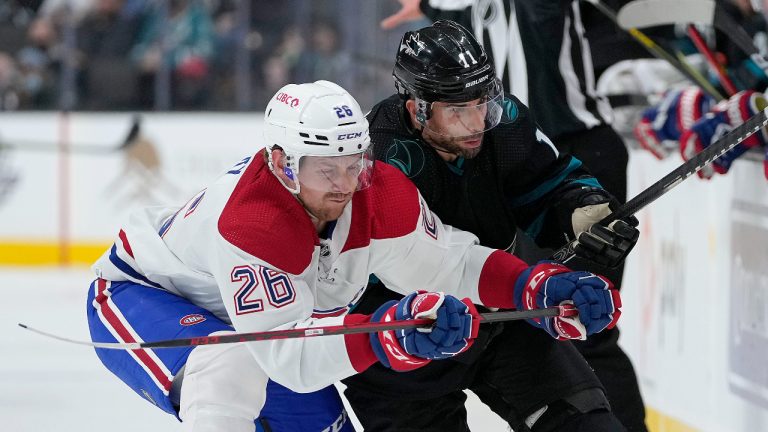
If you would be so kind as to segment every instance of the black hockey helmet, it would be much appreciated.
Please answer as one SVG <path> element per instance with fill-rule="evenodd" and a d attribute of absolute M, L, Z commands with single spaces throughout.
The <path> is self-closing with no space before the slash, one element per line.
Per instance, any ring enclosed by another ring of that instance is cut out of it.
<path fill-rule="evenodd" d="M 395 84 L 399 94 L 406 98 L 413 97 L 429 102 L 439 101 L 444 102 L 461 102 L 480 98 L 488 94 L 490 87 L 498 85 L 493 64 L 482 47 L 468 30 L 453 21 L 441 20 L 428 27 L 405 33 L 401 41 L 393 73 Z"/>
<path fill-rule="evenodd" d="M 416 99 L 416 119 L 422 126 L 440 135 L 456 138 L 458 132 L 445 130 L 445 125 L 430 125 L 428 121 L 433 117 L 448 118 L 448 122 L 459 123 L 463 126 L 462 136 L 473 136 L 495 127 L 500 121 L 502 113 L 503 91 L 501 83 L 495 74 L 495 68 L 482 47 L 468 30 L 453 21 L 441 20 L 428 27 L 405 33 L 400 44 L 393 73 L 396 88 L 403 99 Z M 484 116 L 484 123 L 476 123 L 477 112 Z M 471 105 L 465 102 L 479 100 Z"/>

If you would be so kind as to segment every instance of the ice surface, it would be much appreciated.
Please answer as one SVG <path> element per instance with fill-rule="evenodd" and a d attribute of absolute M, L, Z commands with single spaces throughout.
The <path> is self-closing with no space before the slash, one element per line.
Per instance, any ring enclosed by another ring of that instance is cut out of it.
<path fill-rule="evenodd" d="M 16 323 L 21 323 L 70 338 L 88 340 L 88 331 L 85 315 L 85 297 L 92 275 L 87 269 L 31 268 L 0 268 L 0 385 L 0 430 L 11 432 L 38 432 L 61 431 L 95 432 L 178 431 L 181 425 L 171 416 L 154 407 L 131 391 L 102 366 L 92 349 L 45 338 L 22 329 Z M 509 430 L 500 419 L 471 395 L 468 404 L 469 424 L 473 431 L 493 432 Z"/>

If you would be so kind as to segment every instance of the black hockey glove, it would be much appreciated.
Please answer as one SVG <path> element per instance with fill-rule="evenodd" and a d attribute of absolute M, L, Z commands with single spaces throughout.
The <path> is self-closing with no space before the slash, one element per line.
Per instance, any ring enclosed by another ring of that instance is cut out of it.
<path fill-rule="evenodd" d="M 639 221 L 633 216 L 612 222 L 607 226 L 596 223 L 611 214 L 612 210 L 618 207 L 618 201 L 603 189 L 593 187 L 583 186 L 566 192 L 557 204 L 560 221 L 569 241 L 576 239 L 577 243 L 574 250 L 577 256 L 607 267 L 615 267 L 621 264 L 639 239 L 639 232 L 636 227 Z"/>

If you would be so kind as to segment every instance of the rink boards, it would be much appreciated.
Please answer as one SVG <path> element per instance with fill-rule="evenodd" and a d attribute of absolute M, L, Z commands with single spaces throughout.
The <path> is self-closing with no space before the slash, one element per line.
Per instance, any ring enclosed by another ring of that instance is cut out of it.
<path fill-rule="evenodd" d="M 623 291 L 622 343 L 634 361 L 649 410 L 648 422 L 654 431 L 741 431 L 768 430 L 768 187 L 761 163 L 739 160 L 729 174 L 707 182 L 692 177 L 640 213 L 642 238 L 628 262 Z M 130 129 L 132 118 L 130 114 L 34 114 L 0 115 L 0 265 L 87 265 L 106 249 L 131 208 L 168 202 L 180 205 L 228 167 L 263 146 L 261 114 L 142 114 L 139 141 L 126 149 L 117 149 Z M 677 155 L 663 162 L 634 149 L 630 159 L 630 197 L 682 163 Z"/>

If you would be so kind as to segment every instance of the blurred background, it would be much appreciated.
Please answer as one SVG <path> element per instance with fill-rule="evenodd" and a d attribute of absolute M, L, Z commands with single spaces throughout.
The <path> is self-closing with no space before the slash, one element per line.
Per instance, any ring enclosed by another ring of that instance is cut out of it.
<path fill-rule="evenodd" d="M 3 0 L 0 4 L 0 111 L 69 109 L 122 111 L 133 110 L 171 110 L 244 111 L 261 109 L 276 90 L 286 83 L 330 79 L 351 90 L 362 106 L 370 106 L 377 100 L 392 93 L 391 65 L 402 31 L 380 31 L 378 24 L 382 18 L 395 12 L 400 5 L 395 1 L 312 0 L 165 0 Z M 418 28 L 430 23 L 425 20 L 402 27 Z"/>
<path fill-rule="evenodd" d="M 83 311 L 91 263 L 108 248 L 130 211 L 144 205 L 182 204 L 227 168 L 262 147 L 262 109 L 277 90 L 286 83 L 329 79 L 347 88 L 366 110 L 394 92 L 391 69 L 402 32 L 431 24 L 425 18 L 382 31 L 379 21 L 401 9 L 398 0 L 0 0 L 0 429 L 15 432 L 50 431 L 99 431 L 178 430 L 177 422 L 140 400 L 104 369 L 90 349 L 47 340 L 16 328 L 17 321 L 79 339 L 89 338 Z M 756 148 L 735 162 L 732 170 L 707 182 L 693 177 L 638 214 L 643 237 L 628 260 L 624 281 L 621 343 L 635 364 L 648 411 L 646 420 L 652 432 L 768 432 L 768 223 L 768 184 L 764 168 L 765 148 Z M 630 148 L 629 197 L 637 194 L 683 162 L 677 152 L 661 161 L 639 148 L 632 131 L 644 110 L 660 101 L 664 91 L 689 85 L 677 71 L 652 56 L 595 8 L 582 1 L 585 34 L 590 38 L 598 91 L 614 105 L 614 125 Z M 768 77 L 746 73 L 745 57 L 723 33 L 704 25 L 700 28 L 708 43 L 722 53 L 738 86 L 764 91 Z M 646 32 L 670 50 L 679 51 L 712 83 L 718 80 L 679 27 L 662 25 Z M 764 55 L 768 46 L 763 15 L 754 11 L 749 0 L 720 0 Z M 498 417 L 470 398 L 470 426 L 477 431 L 505 431 Z M 610 0 L 603 2 L 616 11 L 629 0 Z"/>

